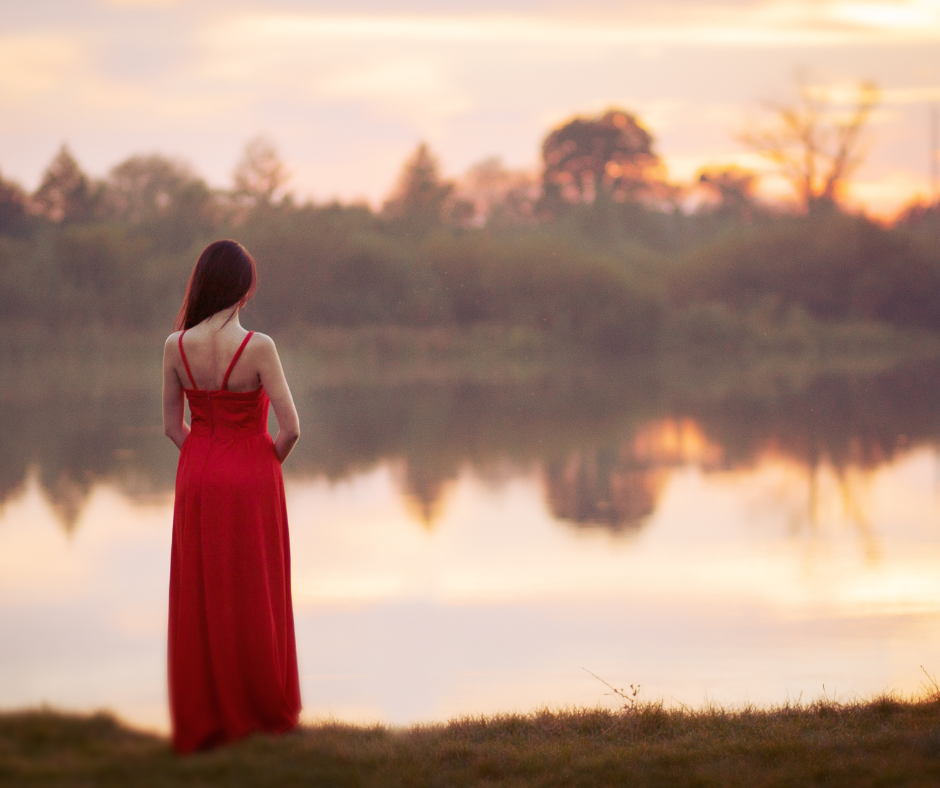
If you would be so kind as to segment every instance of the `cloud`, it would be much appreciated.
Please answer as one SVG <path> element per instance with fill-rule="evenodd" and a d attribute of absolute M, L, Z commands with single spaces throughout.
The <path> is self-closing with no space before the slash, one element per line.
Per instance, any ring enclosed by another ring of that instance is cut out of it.
<path fill-rule="evenodd" d="M 0 91 L 8 98 L 19 98 L 54 92 L 67 76 L 84 63 L 84 55 L 80 42 L 73 37 L 49 34 L 26 34 L 0 36 Z"/>
<path fill-rule="evenodd" d="M 742 8 L 739 4 L 688 6 L 664 5 L 651 10 L 637 9 L 630 17 L 600 20 L 552 14 L 441 14 L 411 15 L 394 14 L 344 15 L 309 13 L 248 12 L 227 21 L 219 31 L 235 46 L 290 48 L 318 44 L 404 44 L 466 47 L 484 45 L 531 47 L 553 46 L 570 48 L 617 47 L 628 45 L 775 46 L 825 46 L 909 40 L 914 41 L 940 41 L 940 5 L 934 2 L 911 0 L 904 2 L 782 2 L 751 4 Z"/>
<path fill-rule="evenodd" d="M 182 154 L 217 183 L 227 179 L 236 150 L 260 129 L 270 134 L 297 172 L 296 187 L 326 195 L 384 195 L 407 152 L 421 139 L 429 140 L 450 173 L 493 153 L 514 164 L 533 163 L 541 137 L 557 122 L 618 104 L 634 111 L 656 136 L 657 146 L 674 175 L 689 170 L 696 155 L 732 148 L 746 108 L 790 82 L 795 65 L 828 73 L 838 61 L 838 80 L 872 75 L 884 87 L 880 112 L 872 121 L 902 167 L 917 168 L 911 141 L 898 136 L 923 103 L 940 100 L 926 61 L 940 42 L 940 3 L 925 1 L 660 2 L 598 0 L 577 7 L 510 0 L 500 5 L 460 1 L 409 0 L 409 13 L 393 13 L 379 0 L 354 0 L 357 12 L 336 13 L 326 0 L 187 4 L 142 3 L 116 9 L 109 0 L 90 0 L 78 6 L 63 5 L 56 17 L 26 8 L 0 11 L 0 96 L 12 111 L 0 135 L 5 169 L 30 182 L 63 138 L 102 171 L 142 146 Z M 914 75 L 911 52 L 924 52 L 922 75 Z"/>
<path fill-rule="evenodd" d="M 182 0 L 103 0 L 102 4 L 107 7 L 127 9 L 146 8 L 171 8 L 179 6 Z"/>
<path fill-rule="evenodd" d="M 472 103 L 446 77 L 444 65 L 432 59 L 406 56 L 389 63 L 375 62 L 360 68 L 354 68 L 324 77 L 315 85 L 315 93 L 322 97 L 373 102 L 388 108 L 401 107 L 404 102 L 412 112 L 438 117 L 456 115 L 469 110 Z"/>

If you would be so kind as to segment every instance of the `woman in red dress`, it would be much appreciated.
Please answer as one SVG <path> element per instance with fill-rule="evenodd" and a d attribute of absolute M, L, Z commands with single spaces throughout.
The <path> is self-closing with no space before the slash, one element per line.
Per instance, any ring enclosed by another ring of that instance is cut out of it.
<path fill-rule="evenodd" d="M 165 432 L 181 451 L 177 473 L 171 558 L 168 657 L 169 694 L 174 746 L 179 752 L 190 752 L 228 742 L 254 732 L 279 733 L 296 727 L 300 705 L 291 593 L 288 527 L 281 466 L 300 436 L 298 416 L 272 339 L 241 327 L 238 313 L 254 293 L 256 278 L 254 259 L 235 241 L 218 241 L 207 247 L 194 267 L 176 325 L 180 329 L 166 340 L 163 365 L 163 409 Z M 279 429 L 273 442 L 267 430 L 268 402 L 273 406 Z M 190 408 L 190 425 L 184 419 L 184 393 Z"/>

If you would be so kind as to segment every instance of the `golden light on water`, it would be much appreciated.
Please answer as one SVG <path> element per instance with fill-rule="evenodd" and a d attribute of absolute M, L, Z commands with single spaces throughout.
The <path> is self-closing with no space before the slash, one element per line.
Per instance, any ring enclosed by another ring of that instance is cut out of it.
<path fill-rule="evenodd" d="M 815 697 L 823 683 L 865 692 L 918 689 L 918 665 L 940 662 L 940 510 L 934 452 L 917 449 L 891 465 L 847 476 L 822 465 L 814 475 L 786 460 L 767 460 L 749 472 L 705 471 L 696 463 L 712 451 L 691 422 L 665 422 L 647 429 L 638 447 L 678 463 L 667 474 L 653 513 L 639 529 L 619 536 L 604 529 L 578 529 L 548 513 L 539 476 L 519 476 L 495 486 L 466 473 L 458 479 L 429 531 L 410 513 L 389 466 L 337 483 L 289 481 L 295 608 L 307 714 L 406 722 L 556 703 L 593 705 L 602 695 L 579 669 L 583 662 L 610 678 L 638 681 L 652 694 L 686 702 L 780 702 L 787 696 Z M 0 694 L 8 705 L 48 702 L 65 708 L 106 705 L 132 721 L 165 729 L 163 652 L 171 504 L 135 505 L 106 485 L 96 486 L 70 536 L 33 480 L 0 514 L 0 622 L 17 644 L 0 677 Z M 407 674 L 392 689 L 384 686 L 390 666 Z"/>

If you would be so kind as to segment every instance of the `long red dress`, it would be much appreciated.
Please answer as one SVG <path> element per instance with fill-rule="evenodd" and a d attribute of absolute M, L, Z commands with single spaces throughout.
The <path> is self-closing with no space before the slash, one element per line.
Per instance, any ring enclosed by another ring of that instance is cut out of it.
<path fill-rule="evenodd" d="M 249 332 L 229 366 L 220 391 L 197 389 L 180 339 L 180 351 L 193 389 L 184 389 L 191 411 L 191 432 L 183 444 L 177 472 L 171 558 L 168 657 L 169 694 L 174 746 L 179 752 L 190 752 L 224 743 L 257 731 L 273 733 L 289 730 L 297 724 L 300 704 L 290 580 L 289 536 L 282 473 L 267 426 L 269 400 L 262 387 L 252 392 L 230 392 L 225 389 L 231 372 L 250 338 Z"/>

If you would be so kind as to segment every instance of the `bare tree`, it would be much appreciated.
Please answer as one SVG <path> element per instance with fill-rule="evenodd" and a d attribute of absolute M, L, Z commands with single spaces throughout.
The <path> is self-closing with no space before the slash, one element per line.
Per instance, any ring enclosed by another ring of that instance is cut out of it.
<path fill-rule="evenodd" d="M 289 179 L 290 175 L 272 143 L 262 135 L 254 138 L 247 143 L 243 155 L 234 172 L 234 196 L 238 201 L 251 207 L 271 203 Z"/>
<path fill-rule="evenodd" d="M 799 103 L 794 106 L 774 106 L 776 116 L 774 124 L 744 132 L 740 138 L 750 148 L 776 165 L 779 171 L 793 186 L 803 209 L 808 213 L 833 207 L 838 203 L 848 179 L 864 158 L 861 142 L 861 134 L 879 98 L 879 91 L 872 82 L 861 82 L 854 90 L 854 95 L 840 106 L 836 102 L 832 90 L 799 84 Z"/>
<path fill-rule="evenodd" d="M 457 181 L 453 195 L 454 208 L 464 208 L 464 216 L 455 216 L 452 209 L 450 219 L 457 224 L 469 227 L 486 225 L 492 222 L 499 225 L 529 225 L 535 222 L 535 205 L 541 192 L 537 175 L 520 170 L 509 170 L 498 157 L 490 157 L 473 166 Z"/>

